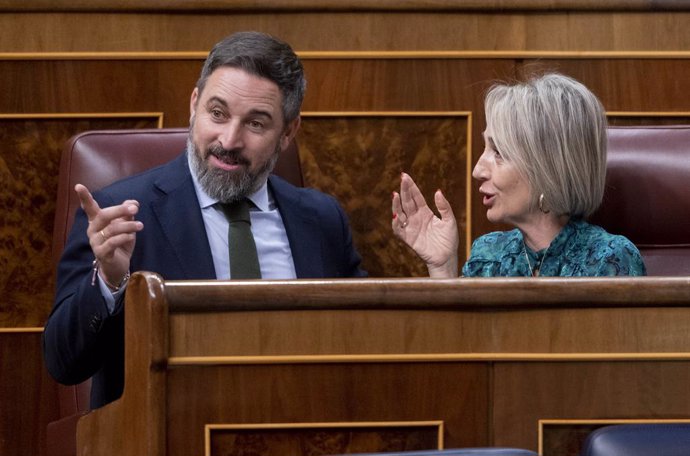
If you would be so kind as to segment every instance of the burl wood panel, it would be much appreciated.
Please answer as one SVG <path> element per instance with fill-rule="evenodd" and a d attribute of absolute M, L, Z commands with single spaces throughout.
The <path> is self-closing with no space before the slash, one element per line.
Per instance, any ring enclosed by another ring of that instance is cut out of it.
<path fill-rule="evenodd" d="M 391 191 L 399 191 L 401 170 L 409 173 L 416 181 L 431 207 L 435 209 L 433 195 L 437 188 L 445 188 L 445 195 L 450 201 L 464 202 L 467 192 L 467 166 L 470 131 L 470 123 L 468 114 L 420 116 L 400 116 L 383 113 L 379 115 L 318 117 L 305 115 L 298 139 L 306 185 L 318 188 L 337 197 L 349 216 L 354 234 L 354 241 L 364 259 L 363 266 L 373 276 L 424 276 L 428 274 L 424 265 L 410 249 L 391 235 Z M 459 209 L 455 214 L 460 232 L 460 239 L 464 242 L 467 225 L 466 215 Z M 461 241 L 459 252 L 461 259 L 465 254 L 465 244 Z"/>
<path fill-rule="evenodd" d="M 52 236 L 59 161 L 63 145 L 67 139 L 77 132 L 93 129 L 144 128 L 156 128 L 158 118 L 53 118 L 48 114 L 44 119 L 0 118 L 0 223 L 0 269 L 3 273 L 0 277 L 0 327 L 33 327 L 42 326 L 51 307 L 54 290 L 54 274 L 51 258 Z"/>
<path fill-rule="evenodd" d="M 41 351 L 41 332 L 0 332 L 0 454 L 7 456 L 42 455 L 45 449 L 47 424 L 57 418 L 57 392 L 56 385 L 49 376 L 44 366 Z"/>
<path fill-rule="evenodd" d="M 318 365 L 300 364 L 192 367 L 174 368 L 168 371 L 167 398 L 168 427 L 167 447 L 169 456 L 203 454 L 204 425 L 211 424 L 342 422 L 429 421 L 443 420 L 444 424 L 446 447 L 484 445 L 488 443 L 487 426 L 489 371 L 485 365 L 470 363 L 441 364 L 331 364 Z M 363 452 L 386 448 L 397 449 L 436 448 L 436 438 L 401 442 L 399 434 L 380 432 L 359 443 Z M 281 446 L 269 445 L 271 430 L 255 431 L 255 439 L 248 444 L 262 456 L 283 456 L 287 454 L 302 454 L 321 455 L 332 453 L 332 449 L 324 444 L 315 447 L 304 453 L 280 453 Z M 200 386 L 204 385 L 204 394 L 188 394 Z M 290 432 L 299 435 L 302 431 L 298 429 Z"/>
<path fill-rule="evenodd" d="M 381 422 L 376 426 L 366 425 L 360 426 L 356 423 L 329 423 L 329 428 L 319 424 L 287 423 L 268 429 L 259 425 L 249 425 L 240 429 L 222 425 L 211 426 L 207 433 L 210 445 L 210 456 L 251 453 L 260 456 L 307 455 L 311 456 L 349 453 L 426 450 L 439 448 L 439 425 L 415 426 L 403 426 L 392 423 Z"/>

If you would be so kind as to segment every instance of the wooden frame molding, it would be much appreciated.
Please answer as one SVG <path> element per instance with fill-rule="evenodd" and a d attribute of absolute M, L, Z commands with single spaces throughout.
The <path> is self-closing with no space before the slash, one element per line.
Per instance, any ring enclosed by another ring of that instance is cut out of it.
<path fill-rule="evenodd" d="M 330 59 L 628 59 L 632 58 L 647 59 L 685 59 L 690 58 L 690 52 L 686 51 L 487 51 L 481 50 L 477 51 L 466 50 L 462 51 L 310 51 L 296 52 L 302 60 Z"/>
<path fill-rule="evenodd" d="M 575 0 L 444 0 L 432 2 L 421 0 L 378 0 L 374 2 L 366 0 L 295 0 L 288 2 L 277 0 L 232 0 L 210 1 L 180 0 L 154 0 L 146 2 L 134 2 L 127 0 L 77 0 L 69 1 L 61 0 L 54 2 L 50 0 L 27 0 L 21 3 L 9 0 L 3 0 L 0 4 L 0 11 L 38 12 L 42 11 L 65 12 L 111 12 L 134 11 L 202 11 L 302 12 L 306 11 L 357 12 L 385 11 L 389 12 L 404 11 L 423 11 L 428 12 L 439 11 L 471 11 L 493 13 L 512 11 L 681 11 L 690 9 L 689 4 L 675 0 L 610 0 L 603 2 L 596 0 L 579 1 Z"/>
<path fill-rule="evenodd" d="M 427 427 L 436 428 L 437 438 L 437 449 L 443 449 L 444 420 L 436 420 L 434 421 L 394 421 L 356 422 L 316 422 L 278 423 L 230 424 L 207 424 L 205 427 L 205 434 L 204 438 L 205 446 L 205 456 L 211 456 L 211 432 L 221 430 L 283 430 L 298 429 L 302 430 L 307 429 L 329 429 L 376 428 Z"/>
<path fill-rule="evenodd" d="M 302 60 L 349 59 L 504 59 L 690 59 L 690 51 L 486 51 L 482 50 L 474 51 L 442 51 L 425 50 L 421 51 L 295 51 Z M 23 52 L 0 52 L 0 61 L 27 60 L 203 60 L 208 56 L 208 51 L 181 51 L 177 52 Z"/>
<path fill-rule="evenodd" d="M 336 363 L 340 364 L 357 363 L 418 363 L 485 362 L 586 362 L 635 361 L 690 361 L 690 352 L 680 352 L 676 353 L 480 353 L 476 354 L 456 353 L 428 354 L 424 353 L 412 354 L 367 354 L 321 355 L 269 356 L 202 356 L 172 357 L 168 358 L 168 365 L 178 367 L 201 366 L 238 365 L 313 364 L 325 364 Z"/>
<path fill-rule="evenodd" d="M 164 120 L 164 112 L 100 112 L 98 113 L 4 113 L 0 114 L 0 121 L 5 120 L 40 119 L 52 120 L 53 119 L 109 119 L 132 118 L 152 118 L 157 119 L 157 128 L 163 128 Z"/>
<path fill-rule="evenodd" d="M 30 333 L 42 333 L 45 329 L 42 327 L 2 327 L 0 330 L 0 334 Z"/>
<path fill-rule="evenodd" d="M 647 112 L 643 111 L 610 111 L 606 113 L 607 117 L 668 117 L 675 118 L 686 117 L 690 117 L 690 111 L 680 111 L 676 112 L 670 111 L 651 111 Z"/>

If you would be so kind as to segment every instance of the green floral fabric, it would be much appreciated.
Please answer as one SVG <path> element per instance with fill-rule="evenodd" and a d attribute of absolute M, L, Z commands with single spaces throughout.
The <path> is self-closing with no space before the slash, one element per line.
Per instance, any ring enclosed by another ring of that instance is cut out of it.
<path fill-rule="evenodd" d="M 521 232 L 517 229 L 511 231 L 490 233 L 482 236 L 474 241 L 470 256 L 462 270 L 463 276 L 470 277 L 530 276 L 537 267 L 541 276 L 646 276 L 646 269 L 639 251 L 632 242 L 623 236 L 610 234 L 600 227 L 581 220 L 571 220 L 561 231 L 547 248 L 535 253 L 525 245 Z"/>

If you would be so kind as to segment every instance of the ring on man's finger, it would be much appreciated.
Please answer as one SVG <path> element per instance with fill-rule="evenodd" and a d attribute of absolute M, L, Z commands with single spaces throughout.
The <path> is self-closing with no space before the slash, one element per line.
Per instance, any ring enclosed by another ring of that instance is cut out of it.
<path fill-rule="evenodd" d="M 104 230 L 100 230 L 99 233 L 101 236 L 104 242 L 107 241 L 108 238 L 104 232 Z"/>

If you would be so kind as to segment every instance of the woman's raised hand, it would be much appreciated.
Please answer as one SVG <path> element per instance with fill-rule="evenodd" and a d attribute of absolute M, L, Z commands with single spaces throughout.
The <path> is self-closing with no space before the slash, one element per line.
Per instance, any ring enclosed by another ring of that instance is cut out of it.
<path fill-rule="evenodd" d="M 392 210 L 393 214 L 392 227 L 395 235 L 412 248 L 427 265 L 430 277 L 443 278 L 454 278 L 458 276 L 458 262 L 457 251 L 459 242 L 457 224 L 450 205 L 439 189 L 434 195 L 436 207 L 441 217 L 439 219 L 428 206 L 419 188 L 408 174 L 402 172 L 400 192 L 393 192 Z"/>

